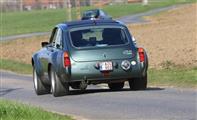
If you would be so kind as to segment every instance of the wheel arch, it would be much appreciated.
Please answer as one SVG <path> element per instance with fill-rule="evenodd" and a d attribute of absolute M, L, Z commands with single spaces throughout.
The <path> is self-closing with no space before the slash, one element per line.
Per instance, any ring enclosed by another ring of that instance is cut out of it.
<path fill-rule="evenodd" d="M 50 78 L 50 73 L 52 65 L 50 62 L 48 65 L 48 74 Z"/>
<path fill-rule="evenodd" d="M 42 70 L 41 65 L 37 57 L 37 54 L 36 54 L 32 56 L 31 63 L 32 67 L 34 67 L 35 68 L 38 75 L 41 76 L 43 71 Z"/>
<path fill-rule="evenodd" d="M 147 72 L 149 64 L 148 57 L 146 50 L 144 48 L 145 53 L 144 51 L 145 55 L 145 59 L 146 69 Z"/>
<path fill-rule="evenodd" d="M 32 68 L 34 65 L 34 60 L 32 56 L 31 62 Z"/>

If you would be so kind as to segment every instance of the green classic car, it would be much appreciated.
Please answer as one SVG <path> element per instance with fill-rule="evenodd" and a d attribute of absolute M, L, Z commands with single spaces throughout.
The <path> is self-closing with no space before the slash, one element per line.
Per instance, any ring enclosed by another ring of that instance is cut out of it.
<path fill-rule="evenodd" d="M 117 21 L 111 20 L 83 20 L 81 21 L 75 21 L 58 24 L 53 30 L 50 38 L 49 42 L 42 42 L 42 48 L 32 56 L 33 75 L 34 87 L 37 95 L 52 93 L 55 97 L 69 94 L 69 88 L 85 90 L 87 85 L 94 84 L 107 83 L 111 90 L 119 90 L 123 88 L 125 81 L 128 81 L 131 89 L 134 90 L 142 90 L 146 89 L 147 85 L 147 78 L 148 60 L 147 55 L 145 49 L 136 46 L 136 43 L 132 40 L 133 36 L 129 32 L 126 26 L 122 23 Z"/>

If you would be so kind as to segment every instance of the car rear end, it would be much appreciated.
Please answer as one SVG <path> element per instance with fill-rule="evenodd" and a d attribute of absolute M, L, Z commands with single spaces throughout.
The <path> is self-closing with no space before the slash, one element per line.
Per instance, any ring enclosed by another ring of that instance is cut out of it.
<path fill-rule="evenodd" d="M 91 83 L 100 83 L 117 81 L 130 79 L 131 78 L 136 78 L 142 76 L 146 70 L 146 57 L 144 49 L 135 47 L 132 42 L 131 37 L 126 27 L 121 25 L 94 25 L 92 26 L 77 27 L 70 29 L 69 34 L 68 46 L 68 50 L 64 54 L 64 68 L 65 66 L 64 72 L 66 77 L 70 82 L 79 81 L 88 81 Z"/>

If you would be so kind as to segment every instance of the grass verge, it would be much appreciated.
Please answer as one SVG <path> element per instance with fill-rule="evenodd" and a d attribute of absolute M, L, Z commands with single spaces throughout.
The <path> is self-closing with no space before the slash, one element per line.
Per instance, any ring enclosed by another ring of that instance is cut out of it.
<path fill-rule="evenodd" d="M 197 84 L 197 68 L 188 68 L 178 67 L 174 66 L 176 67 L 172 67 L 164 69 L 158 69 L 160 70 L 154 69 L 149 69 L 148 74 L 148 80 L 149 86 L 172 86 L 176 87 L 195 88 Z M 10 60 L 0 60 L 1 62 L 1 69 L 7 70 L 23 74 L 31 74 L 32 72 L 32 68 L 30 64 L 26 64 L 20 63 Z"/>
<path fill-rule="evenodd" d="M 0 59 L 0 69 L 11 71 L 22 74 L 31 74 L 32 72 L 32 68 L 30 64 L 26 64 L 18 62 L 11 60 Z"/>
<path fill-rule="evenodd" d="M 162 70 L 150 69 L 148 72 L 149 77 L 148 79 L 149 85 L 154 86 L 166 86 L 179 87 L 192 88 L 196 88 L 197 82 L 197 68 L 172 68 L 170 69 L 160 69 Z"/>
<path fill-rule="evenodd" d="M 47 112 L 39 108 L 31 107 L 28 106 L 23 104 L 18 103 L 5 100 L 1 99 L 0 100 L 0 120 L 73 120 L 70 117 L 56 114 L 54 113 Z"/>
<path fill-rule="evenodd" d="M 41 10 L 33 11 L 19 12 L 1 13 L 1 19 L 2 17 L 0 24 L 1 28 L 0 31 L 1 35 L 0 36 L 5 36 L 12 35 L 29 33 L 36 32 L 45 32 L 50 30 L 54 27 L 53 26 L 61 22 L 66 21 L 67 17 L 66 13 L 66 9 L 59 9 L 55 10 Z M 114 18 L 133 14 L 142 12 L 161 7 L 169 6 L 179 4 L 196 2 L 196 0 L 163 0 L 155 2 L 150 2 L 153 0 L 149 0 L 149 5 L 145 6 L 144 7 L 141 3 L 133 4 L 113 5 L 104 6 L 103 9 L 107 12 Z M 83 12 L 83 11 L 88 9 L 92 9 L 94 7 L 81 7 L 81 11 Z M 76 11 L 74 8 L 72 11 L 72 15 L 75 20 L 76 17 Z"/>

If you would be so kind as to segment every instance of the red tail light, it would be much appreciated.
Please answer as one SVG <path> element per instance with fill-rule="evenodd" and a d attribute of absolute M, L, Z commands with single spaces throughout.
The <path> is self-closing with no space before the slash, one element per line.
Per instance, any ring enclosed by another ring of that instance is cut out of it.
<path fill-rule="evenodd" d="M 64 52 L 64 67 L 68 67 L 72 65 L 71 64 L 68 52 Z"/>
<path fill-rule="evenodd" d="M 144 50 L 143 48 L 138 48 L 138 50 L 140 62 L 144 62 L 145 59 Z"/>

